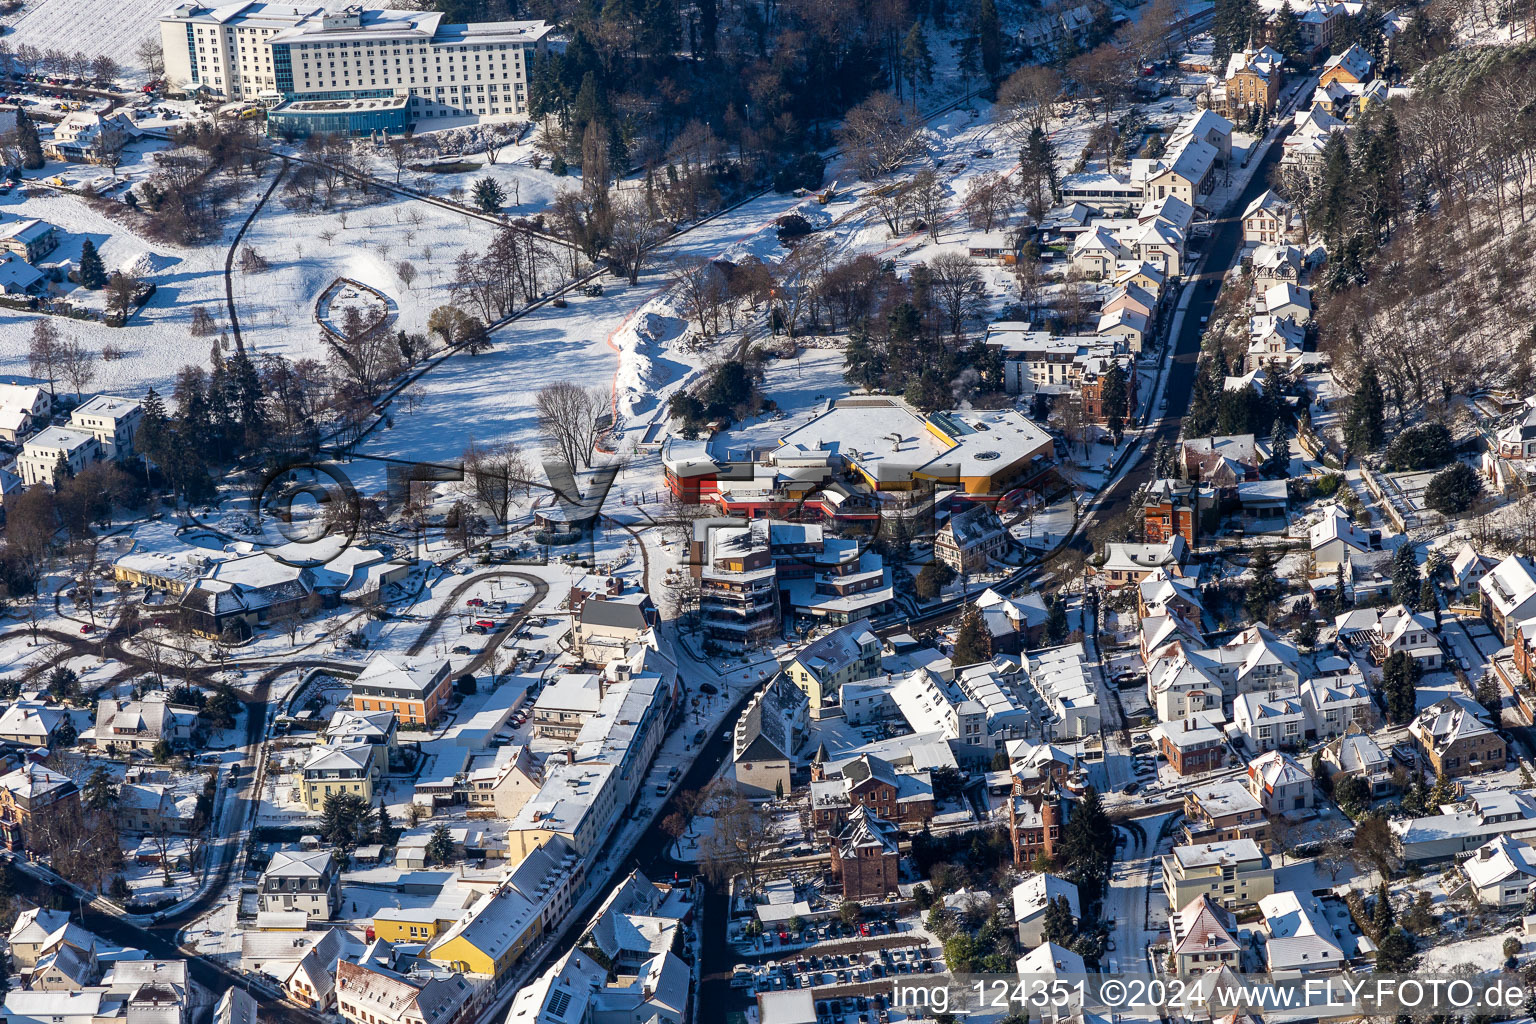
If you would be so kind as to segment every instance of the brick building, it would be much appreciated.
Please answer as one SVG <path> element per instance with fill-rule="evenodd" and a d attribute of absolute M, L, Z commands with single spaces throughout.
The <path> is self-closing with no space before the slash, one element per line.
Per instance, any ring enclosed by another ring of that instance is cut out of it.
<path fill-rule="evenodd" d="M 850 899 L 880 898 L 898 891 L 900 853 L 897 842 L 897 827 L 861 805 L 851 810 L 847 823 L 833 842 L 831 848 L 831 870 L 834 877 L 842 881 L 844 897 Z"/>

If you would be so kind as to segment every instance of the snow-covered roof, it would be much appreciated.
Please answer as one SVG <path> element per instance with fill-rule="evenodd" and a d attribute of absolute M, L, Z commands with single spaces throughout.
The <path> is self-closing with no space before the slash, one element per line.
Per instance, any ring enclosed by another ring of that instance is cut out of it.
<path fill-rule="evenodd" d="M 1028 876 L 1014 887 L 1012 897 L 1016 921 L 1022 921 L 1044 911 L 1049 904 L 1062 897 L 1066 898 L 1074 919 L 1081 915 L 1079 891 L 1074 883 L 1049 873 L 1037 873 Z"/>
<path fill-rule="evenodd" d="M 1500 835 L 1478 849 L 1469 857 L 1461 862 L 1462 869 L 1475 888 L 1481 889 L 1502 883 L 1515 876 L 1536 877 L 1536 852 L 1526 843 L 1505 835 Z"/>
<path fill-rule="evenodd" d="M 1309 530 L 1309 547 L 1314 550 L 1335 540 L 1341 540 L 1346 544 L 1361 551 L 1369 550 L 1369 541 L 1365 533 L 1351 523 L 1341 507 L 1334 505 L 1324 511 L 1322 520 Z M 1536 593 L 1535 586 L 1532 593 Z"/>
<path fill-rule="evenodd" d="M 1183 869 L 1236 866 L 1264 859 L 1258 844 L 1251 838 L 1243 838 L 1212 843 L 1174 846 L 1172 854 Z"/>

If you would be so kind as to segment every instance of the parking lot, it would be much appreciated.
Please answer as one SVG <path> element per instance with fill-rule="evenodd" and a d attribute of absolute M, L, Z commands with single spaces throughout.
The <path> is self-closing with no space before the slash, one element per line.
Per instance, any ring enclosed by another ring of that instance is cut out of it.
<path fill-rule="evenodd" d="M 822 953 L 809 951 L 803 956 L 778 960 L 756 966 L 740 964 L 733 971 L 732 986 L 752 994 L 791 989 L 810 989 L 815 1002 L 818 1024 L 867 1024 L 889 1020 L 885 993 L 889 980 L 903 975 L 932 974 L 946 969 L 936 950 L 928 945 L 926 938 L 907 933 L 887 933 L 894 944 L 843 953 Z"/>

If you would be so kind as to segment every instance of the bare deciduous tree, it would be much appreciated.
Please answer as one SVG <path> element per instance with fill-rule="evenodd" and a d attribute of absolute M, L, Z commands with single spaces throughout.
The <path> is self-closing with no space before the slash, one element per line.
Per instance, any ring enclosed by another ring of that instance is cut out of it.
<path fill-rule="evenodd" d="M 59 332 L 49 317 L 41 317 L 33 323 L 29 347 L 29 372 L 32 376 L 47 379 L 51 396 L 54 392 L 54 381 L 61 375 L 64 356 Z"/>
<path fill-rule="evenodd" d="M 607 398 L 600 390 L 584 388 L 572 382 L 558 382 L 541 389 L 536 400 L 537 415 L 548 452 L 567 465 L 591 468 L 593 451 L 599 432 L 599 424 L 607 405 Z"/>
<path fill-rule="evenodd" d="M 911 110 L 887 92 L 878 92 L 848 111 L 838 135 L 862 178 L 873 179 L 891 171 L 925 151 L 925 139 L 923 129 Z"/>
<path fill-rule="evenodd" d="M 980 272 L 966 254 L 954 250 L 936 255 L 927 263 L 935 300 L 947 319 L 953 336 L 957 339 L 961 337 L 964 321 L 980 315 L 984 311 L 983 284 Z"/>
<path fill-rule="evenodd" d="M 521 449 L 511 442 L 481 447 L 472 442 L 463 457 L 465 481 L 469 489 L 486 508 L 497 524 L 506 524 L 514 498 L 529 493 L 530 467 Z"/>
<path fill-rule="evenodd" d="M 676 258 L 673 263 L 679 293 L 683 300 L 685 314 L 698 324 L 700 332 L 706 337 L 712 337 L 719 333 L 722 308 L 729 298 L 724 273 L 710 260 L 698 256 L 684 255 Z"/>
<path fill-rule="evenodd" d="M 1036 127 L 1044 128 L 1055 114 L 1062 87 L 1060 75 L 1053 69 L 1044 65 L 1032 65 L 1022 68 L 1008 77 L 998 88 L 998 106 L 1003 115 L 1003 128 L 1014 145 L 1022 147 Z"/>
<path fill-rule="evenodd" d="M 613 201 L 611 235 L 608 242 L 608 251 L 616 271 L 626 276 L 632 286 L 638 283 L 639 273 L 647 253 L 663 236 L 662 229 L 654 220 L 643 198 L 632 190 L 621 194 Z"/>
<path fill-rule="evenodd" d="M 937 241 L 939 227 L 945 211 L 946 186 L 933 169 L 924 167 L 913 178 L 910 192 L 913 210 L 922 221 L 931 239 Z"/>
<path fill-rule="evenodd" d="M 81 398 L 84 390 L 88 388 L 96 373 L 96 353 L 76 338 L 71 338 L 61 345 L 61 371 L 64 378 L 76 393 L 78 403 Z"/>

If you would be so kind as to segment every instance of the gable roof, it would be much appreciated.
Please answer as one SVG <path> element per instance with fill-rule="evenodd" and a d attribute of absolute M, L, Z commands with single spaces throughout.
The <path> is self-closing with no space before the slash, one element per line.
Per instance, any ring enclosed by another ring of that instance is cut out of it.
<path fill-rule="evenodd" d="M 1241 953 L 1241 947 L 1236 937 L 1236 921 L 1231 912 L 1217 905 L 1208 894 L 1202 893 L 1181 909 L 1170 915 L 1169 921 L 1175 954 L 1212 953 Z"/>
<path fill-rule="evenodd" d="M 854 622 L 838 628 L 818 638 L 799 652 L 794 659 L 803 669 L 821 678 L 827 678 L 858 661 L 862 656 L 861 648 L 875 642 L 875 635 L 864 622 Z"/>
<path fill-rule="evenodd" d="M 1309 546 L 1314 551 L 1320 547 L 1335 540 L 1341 540 L 1347 545 L 1361 551 L 1369 550 L 1369 542 L 1365 533 L 1351 523 L 1345 512 L 1338 505 L 1332 505 L 1324 513 L 1322 521 L 1309 530 Z"/>

